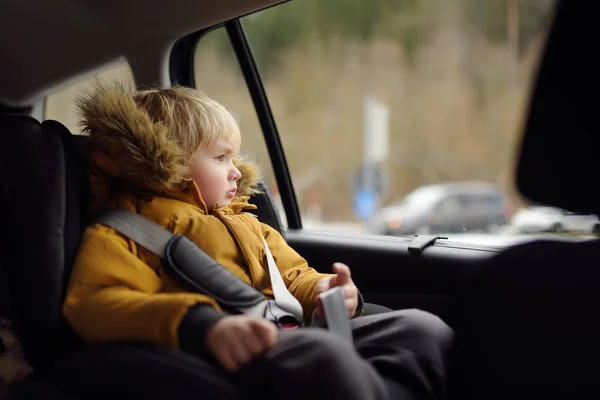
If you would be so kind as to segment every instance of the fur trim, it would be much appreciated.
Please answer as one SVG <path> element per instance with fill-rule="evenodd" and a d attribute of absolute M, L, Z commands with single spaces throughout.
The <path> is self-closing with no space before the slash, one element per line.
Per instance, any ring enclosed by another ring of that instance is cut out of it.
<path fill-rule="evenodd" d="M 172 187 L 179 182 L 186 171 L 182 150 L 169 138 L 169 134 L 163 126 L 154 123 L 145 111 L 137 107 L 131 92 L 120 86 L 104 87 L 97 84 L 94 91 L 76 101 L 81 113 L 81 124 L 85 132 L 90 134 L 93 149 L 106 153 L 117 165 L 118 177 L 154 191 Z"/>
<path fill-rule="evenodd" d="M 161 123 L 153 121 L 145 110 L 137 106 L 133 93 L 121 84 L 106 86 L 97 82 L 91 91 L 77 100 L 77 105 L 81 114 L 80 125 L 91 137 L 92 153 L 101 152 L 103 157 L 92 157 L 92 164 L 104 174 L 136 189 L 145 189 L 157 194 L 173 188 L 181 181 L 188 168 L 183 149 L 171 138 L 169 132 Z M 242 196 L 257 193 L 257 185 L 260 179 L 259 169 L 255 164 L 241 159 L 236 159 L 236 165 L 243 175 L 238 184 L 238 194 Z"/>
<path fill-rule="evenodd" d="M 261 171 L 255 163 L 241 158 L 234 159 L 234 165 L 235 165 L 241 173 L 241 177 L 236 184 L 238 188 L 237 193 L 241 196 L 250 196 L 263 192 L 259 189 L 258 184 L 262 179 Z"/>

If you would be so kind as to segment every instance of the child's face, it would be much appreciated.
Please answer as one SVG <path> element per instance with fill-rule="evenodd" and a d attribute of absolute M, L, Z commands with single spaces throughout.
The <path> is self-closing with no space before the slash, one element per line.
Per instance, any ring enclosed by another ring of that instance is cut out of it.
<path fill-rule="evenodd" d="M 233 159 L 240 149 L 238 145 L 219 140 L 210 146 L 201 148 L 195 152 L 191 159 L 191 172 L 190 176 L 197 185 L 203 198 L 210 210 L 216 202 L 219 206 L 227 206 L 236 195 L 237 183 L 241 176 L 240 172 L 233 164 Z"/>

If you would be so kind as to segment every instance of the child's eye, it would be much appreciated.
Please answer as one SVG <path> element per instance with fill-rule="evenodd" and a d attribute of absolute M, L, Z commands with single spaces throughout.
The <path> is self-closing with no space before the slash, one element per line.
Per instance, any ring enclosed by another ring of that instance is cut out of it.
<path fill-rule="evenodd" d="M 215 160 L 220 161 L 218 162 L 224 161 L 225 157 L 225 155 L 220 155 L 216 157 L 215 156 Z"/>

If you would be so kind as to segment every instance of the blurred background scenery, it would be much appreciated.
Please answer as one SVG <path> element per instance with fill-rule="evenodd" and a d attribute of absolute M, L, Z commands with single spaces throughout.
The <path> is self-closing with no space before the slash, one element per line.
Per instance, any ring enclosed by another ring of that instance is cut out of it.
<path fill-rule="evenodd" d="M 515 191 L 513 176 L 522 125 L 537 66 L 552 17 L 555 0 L 297 0 L 244 17 L 242 22 L 257 62 L 287 158 L 305 227 L 395 235 L 422 233 L 445 233 L 449 234 L 547 231 L 552 232 L 599 233 L 598 218 L 530 204 Z M 278 202 L 278 192 L 262 133 L 248 91 L 224 28 L 217 28 L 203 35 L 198 42 L 194 62 L 196 87 L 223 103 L 237 119 L 243 133 L 243 151 L 261 164 L 265 181 Z M 72 99 L 90 84 L 88 76 L 48 97 L 45 117 L 58 119 L 76 131 L 76 117 Z M 100 70 L 102 79 L 133 80 L 125 59 Z"/>

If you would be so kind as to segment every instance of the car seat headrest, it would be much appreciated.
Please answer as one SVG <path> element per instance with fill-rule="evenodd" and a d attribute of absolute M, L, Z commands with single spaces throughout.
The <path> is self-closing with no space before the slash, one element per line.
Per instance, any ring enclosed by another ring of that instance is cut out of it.
<path fill-rule="evenodd" d="M 539 203 L 584 213 L 600 214 L 600 193 L 596 188 L 600 173 L 600 143 L 598 110 L 596 97 L 600 91 L 599 82 L 600 60 L 595 56 L 596 41 L 600 34 L 596 16 L 590 6 L 594 3 L 561 1 L 558 5 L 556 17 L 546 44 L 525 127 L 516 177 L 517 187 L 525 197 Z"/>

